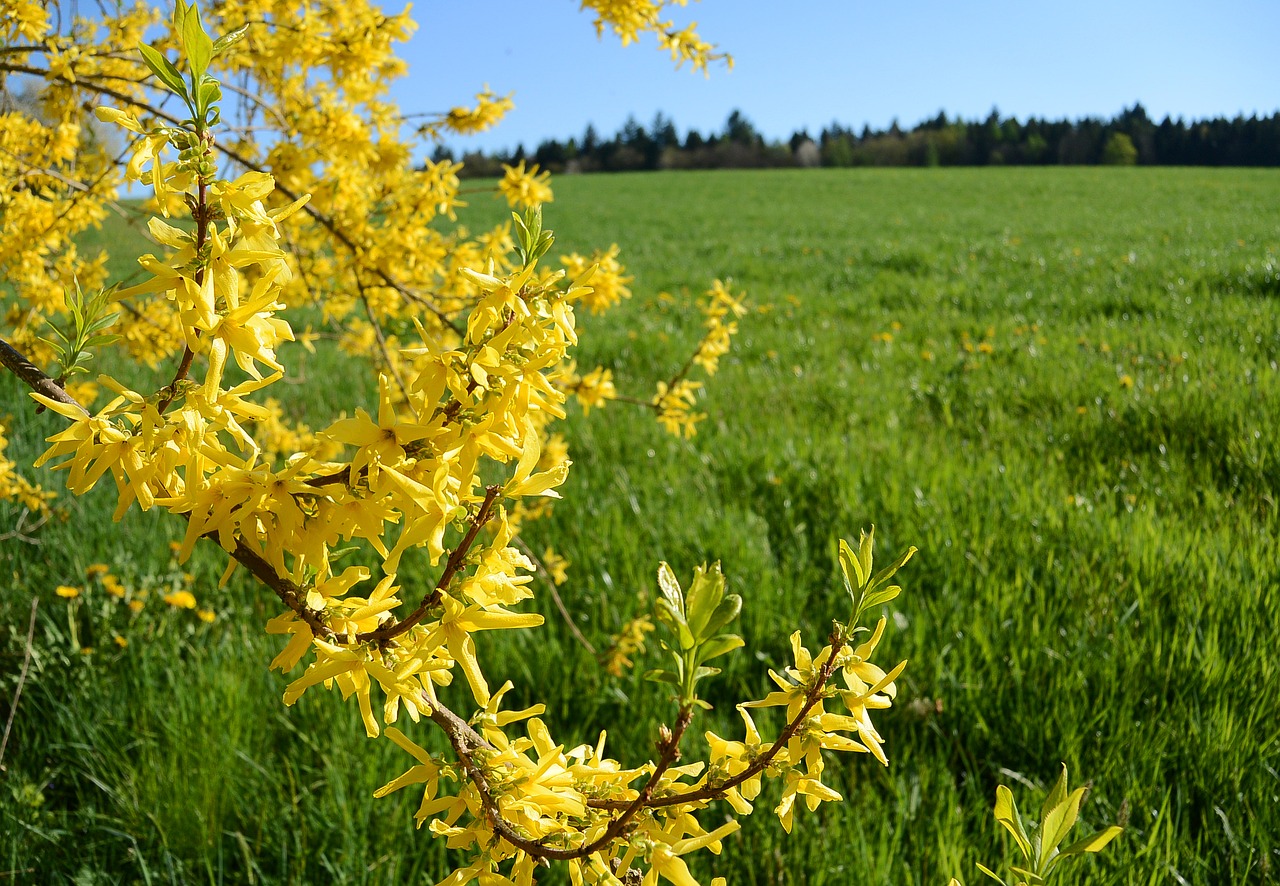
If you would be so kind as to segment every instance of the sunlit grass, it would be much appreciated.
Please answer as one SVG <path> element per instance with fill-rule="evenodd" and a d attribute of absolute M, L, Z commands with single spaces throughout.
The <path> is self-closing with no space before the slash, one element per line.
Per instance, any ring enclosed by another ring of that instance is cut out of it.
<path fill-rule="evenodd" d="M 1280 701 L 1277 504 L 1280 493 L 1280 175 L 1231 170 L 989 169 L 777 172 L 561 177 L 546 216 L 565 250 L 623 244 L 637 295 L 607 318 L 585 318 L 579 365 L 612 367 L 624 392 L 641 394 L 683 360 L 699 331 L 690 300 L 717 276 L 731 276 L 755 307 L 700 407 L 711 415 L 692 442 L 671 439 L 645 413 L 619 403 L 563 424 L 576 463 L 555 514 L 526 533 L 534 551 L 551 544 L 574 564 L 561 594 L 585 635 L 599 646 L 653 594 L 656 562 L 666 559 L 682 574 L 703 560 L 721 559 L 732 590 L 743 595 L 748 650 L 725 667 L 707 728 L 735 731 L 732 703 L 767 691 L 765 669 L 783 662 L 788 632 L 800 626 L 814 646 L 841 609 L 833 543 L 874 522 L 885 550 L 918 545 L 882 647 L 884 659 L 910 658 L 896 709 L 880 718 L 891 762 L 832 760 L 832 782 L 848 801 L 798 818 L 795 836 L 782 835 L 767 800 L 713 866 L 732 883 L 944 883 L 951 874 L 978 883 L 972 862 L 1002 857 L 990 811 L 996 784 L 1007 783 L 1033 809 L 1062 762 L 1094 783 L 1088 825 L 1124 820 L 1128 831 L 1080 874 L 1082 883 L 1266 882 L 1280 866 Z M 94 494 L 40 532 L 38 548 L 12 540 L 1 546 L 0 683 L 7 697 L 17 674 L 31 593 L 42 595 L 36 654 L 0 779 L 0 871 L 41 880 L 87 873 L 107 881 L 415 882 L 444 875 L 440 842 L 413 830 L 409 792 L 374 802 L 369 795 L 408 763 L 390 743 L 365 740 L 354 711 L 321 694 L 284 709 L 282 677 L 265 672 L 276 646 L 260 630 L 278 604 L 243 579 L 215 592 L 223 556 L 205 549 L 190 566 L 198 597 L 220 613 L 214 625 L 159 606 L 127 648 L 70 649 L 66 607 L 51 591 L 101 560 L 136 582 L 171 569 L 167 542 L 179 528 L 140 514 L 114 527 L 107 496 Z M 606 727 L 615 754 L 648 755 L 654 732 L 639 725 L 670 714 L 656 685 L 604 675 L 543 600 L 547 628 L 481 647 L 489 674 L 517 682 L 515 706 L 537 697 L 560 741 L 592 740 Z M 12 382 L 3 382 L 13 452 L 30 459 L 53 420 L 31 415 Z M 312 360 L 291 406 L 310 421 L 330 410 L 336 363 Z M 502 206 L 479 195 L 468 221 L 499 220 Z"/>

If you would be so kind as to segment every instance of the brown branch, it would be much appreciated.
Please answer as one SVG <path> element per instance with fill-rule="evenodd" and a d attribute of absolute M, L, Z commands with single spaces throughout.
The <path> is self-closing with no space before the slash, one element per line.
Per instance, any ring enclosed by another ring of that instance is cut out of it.
<path fill-rule="evenodd" d="M 502 817 L 499 802 L 494 796 L 483 769 L 474 759 L 474 751 L 492 747 L 458 716 L 423 694 L 422 699 L 428 706 L 430 719 L 441 727 L 480 796 L 485 817 L 495 833 L 518 849 L 533 857 L 561 861 L 583 858 L 596 853 L 623 834 L 634 817 L 641 809 L 665 804 L 651 801 L 653 792 L 670 766 L 679 759 L 679 742 L 692 720 L 694 709 L 691 705 L 681 709 L 674 730 L 663 729 L 659 744 L 660 757 L 649 778 L 632 801 L 620 801 L 624 810 L 597 839 L 574 848 L 556 848 L 520 835 L 511 823 Z"/>
<path fill-rule="evenodd" d="M 2 763 L 19 702 L 26 680 L 31 657 L 34 631 L 39 597 L 32 597 L 29 624 L 24 650 L 23 662 L 2 737 L 0 737 L 0 764 Z M 0 772 L 4 766 L 0 765 Z"/>
<path fill-rule="evenodd" d="M 335 635 L 322 619 L 320 612 L 307 606 L 300 588 L 286 577 L 280 576 L 273 566 L 259 553 L 247 545 L 243 538 L 237 538 L 235 549 L 230 555 L 249 570 L 255 577 L 275 593 L 285 605 L 304 621 L 316 636 L 332 639 Z M 204 537 L 217 541 L 217 531 L 206 533 Z"/>
<path fill-rule="evenodd" d="M 194 248 L 197 263 L 202 260 L 201 255 L 208 240 L 211 215 L 207 200 L 207 184 L 202 174 L 198 182 L 197 201 L 192 213 L 197 225 Z M 195 353 L 188 343 L 185 348 L 178 367 L 165 395 L 156 406 L 158 411 L 162 416 L 178 395 L 178 384 L 187 378 Z M 194 281 L 197 287 L 202 287 L 208 270 L 202 264 L 195 273 Z M 202 132 L 203 137 L 207 138 L 206 145 L 212 145 L 212 138 Z M 205 156 L 209 153 L 207 146 Z"/>
<path fill-rule="evenodd" d="M 357 642 L 385 642 L 408 631 L 422 620 L 430 609 L 439 604 L 443 594 L 465 562 L 466 557 L 480 530 L 488 521 L 497 498 L 501 490 L 501 486 L 491 485 L 486 488 L 486 496 L 472 520 L 467 532 L 459 544 L 450 555 L 433 591 L 423 599 L 419 606 L 408 616 L 397 622 L 380 627 L 374 630 L 357 634 L 355 638 Z"/>
<path fill-rule="evenodd" d="M 59 402 L 77 407 L 88 415 L 88 411 L 49 376 L 31 363 L 26 357 L 17 351 L 4 339 L 0 337 L 0 363 L 37 393 Z"/>
<path fill-rule="evenodd" d="M 749 766 L 737 775 L 693 791 L 652 801 L 649 805 L 653 808 L 722 799 L 727 791 L 737 787 L 765 770 L 796 733 L 812 709 L 822 697 L 822 692 L 835 669 L 839 651 L 845 646 L 845 640 L 834 632 L 830 639 L 832 650 L 830 657 L 820 670 L 806 697 L 806 702 L 767 751 L 755 758 Z M 587 805 L 593 808 L 610 809 L 622 808 L 626 805 L 625 801 L 605 800 L 588 800 Z"/>

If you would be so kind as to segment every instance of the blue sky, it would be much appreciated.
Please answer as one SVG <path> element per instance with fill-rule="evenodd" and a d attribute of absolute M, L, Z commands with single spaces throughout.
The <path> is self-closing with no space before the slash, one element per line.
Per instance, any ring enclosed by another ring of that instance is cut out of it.
<path fill-rule="evenodd" d="M 1223 0 L 1217 3 L 1158 0 L 972 0 L 968 2 L 820 0 L 792 4 L 759 0 L 702 0 L 672 14 L 679 25 L 695 19 L 703 36 L 735 54 L 735 70 L 714 69 L 709 79 L 685 69 L 677 71 L 651 41 L 623 49 L 611 35 L 600 41 L 575 0 L 419 0 L 412 12 L 420 28 L 403 52 L 411 64 L 410 77 L 396 86 L 395 95 L 405 110 L 439 111 L 468 100 L 486 83 L 499 93 L 514 92 L 516 108 L 495 131 L 449 144 L 460 149 L 534 146 L 540 139 L 581 134 L 588 121 L 609 136 L 632 114 L 646 125 L 659 110 L 673 117 L 679 130 L 719 131 L 731 110 L 739 107 L 768 138 L 784 138 L 800 127 L 815 133 L 832 120 L 855 126 L 886 127 L 895 117 L 906 127 L 938 113 L 981 119 L 995 106 L 1004 115 L 1050 117 L 1109 116 L 1139 101 L 1157 121 L 1166 114 L 1194 118 L 1280 111 L 1280 53 L 1273 42 L 1280 31 L 1280 0 Z"/>

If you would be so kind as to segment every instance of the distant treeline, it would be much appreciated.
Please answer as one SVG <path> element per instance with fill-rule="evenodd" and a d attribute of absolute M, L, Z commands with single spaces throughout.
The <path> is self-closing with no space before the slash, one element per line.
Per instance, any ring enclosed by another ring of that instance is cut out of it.
<path fill-rule="evenodd" d="M 944 112 L 905 131 L 895 122 L 887 130 L 851 129 L 835 122 L 813 137 L 807 130 L 796 131 L 787 141 L 767 141 L 741 111 L 733 111 L 721 132 L 705 135 L 692 129 L 681 139 L 672 120 L 660 112 L 647 128 L 631 117 L 615 135 L 605 138 L 589 125 L 581 137 L 541 142 L 531 153 L 521 145 L 511 153 L 467 153 L 465 174 L 476 176 L 501 174 L 500 164 L 527 160 L 555 173 L 679 169 L 785 167 L 1045 165 L 1091 165 L 1280 166 L 1280 114 L 1190 121 L 1166 117 L 1157 124 L 1138 103 L 1111 119 L 1087 118 L 1078 121 L 1030 119 L 1024 122 L 992 112 L 984 121 L 949 119 Z M 435 158 L 454 157 L 448 149 L 440 148 Z"/>

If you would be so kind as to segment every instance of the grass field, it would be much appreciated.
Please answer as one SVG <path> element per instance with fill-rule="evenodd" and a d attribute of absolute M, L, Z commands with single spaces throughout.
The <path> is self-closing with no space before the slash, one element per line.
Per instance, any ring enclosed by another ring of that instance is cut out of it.
<path fill-rule="evenodd" d="M 1036 810 L 1061 761 L 1093 784 L 1085 826 L 1125 823 L 1125 835 L 1063 882 L 1113 884 L 1276 882 L 1280 872 L 1280 174 L 1271 170 L 1035 169 L 726 172 L 561 178 L 547 216 L 565 249 L 622 243 L 636 297 L 588 326 L 578 363 L 613 367 L 620 387 L 639 395 L 683 360 L 699 331 L 690 300 L 716 276 L 731 276 L 755 306 L 700 407 L 710 415 L 693 441 L 671 439 L 642 411 L 619 404 L 563 424 L 576 462 L 555 514 L 527 531 L 535 551 L 551 543 L 574 564 L 562 594 L 585 636 L 601 645 L 653 590 L 656 562 L 667 559 L 680 574 L 716 558 L 743 599 L 747 646 L 716 684 L 707 728 L 731 728 L 733 702 L 767 692 L 766 668 L 784 663 L 790 630 L 803 627 L 812 647 L 842 610 L 833 543 L 875 523 L 882 555 L 916 544 L 881 650 L 884 660 L 910 659 L 896 708 L 880 716 L 890 768 L 864 757 L 831 761 L 832 782 L 848 799 L 799 816 L 789 838 L 763 803 L 713 867 L 732 884 L 981 883 L 973 863 L 1006 857 L 990 811 L 997 783 L 1010 785 L 1024 809 Z M 354 707 L 314 692 L 288 710 L 279 702 L 285 679 L 265 669 L 277 646 L 261 629 L 278 604 L 242 578 L 215 594 L 222 555 L 202 550 L 189 566 L 197 596 L 219 613 L 214 624 L 151 602 L 129 626 L 106 599 L 59 600 L 51 590 L 101 560 L 134 585 L 181 585 L 167 545 L 179 527 L 137 513 L 115 527 L 105 494 L 66 503 L 70 519 L 41 529 L 40 545 L 0 542 L 0 697 L 10 698 L 22 657 L 31 595 L 41 597 L 33 661 L 0 777 L 0 882 L 410 883 L 439 879 L 448 863 L 441 842 L 413 829 L 411 791 L 374 802 L 370 792 L 406 768 L 395 746 L 363 738 Z M 593 740 L 602 727 L 623 759 L 648 753 L 654 735 L 638 726 L 670 714 L 657 685 L 604 675 L 543 598 L 547 627 L 481 647 L 491 677 L 516 681 L 515 708 L 536 697 L 561 741 Z M 31 414 L 12 380 L 2 380 L 0 400 L 15 459 L 28 461 L 54 422 Z M 312 420 L 339 405 L 323 402 L 342 366 L 313 358 L 290 407 Z M 480 196 L 469 219 L 498 219 L 499 205 Z M 126 649 L 111 643 L 108 623 L 129 631 Z M 17 513 L 0 505 L 0 532 Z"/>

